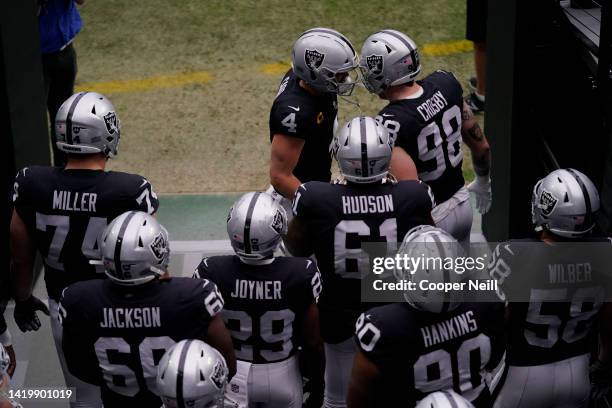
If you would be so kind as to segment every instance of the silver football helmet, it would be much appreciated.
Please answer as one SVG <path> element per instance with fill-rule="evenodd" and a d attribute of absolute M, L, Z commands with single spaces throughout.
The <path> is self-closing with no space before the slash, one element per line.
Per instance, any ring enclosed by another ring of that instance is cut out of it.
<path fill-rule="evenodd" d="M 392 153 L 393 143 L 386 128 L 373 118 L 361 116 L 354 118 L 348 122 L 337 132 L 331 145 L 331 152 L 337 161 L 342 176 L 348 181 L 356 183 L 372 183 L 383 179 L 388 173 Z"/>
<path fill-rule="evenodd" d="M 2 344 L 0 342 L 0 383 L 1 381 L 3 376 L 7 374 L 8 370 L 9 365 L 10 367 L 11 360 L 9 355 Z"/>
<path fill-rule="evenodd" d="M 416 260 L 421 257 L 420 264 L 412 269 L 394 269 L 395 280 L 416 282 L 416 288 L 412 290 L 404 290 L 404 299 L 412 306 L 418 309 L 434 313 L 442 313 L 452 310 L 458 306 L 462 299 L 462 294 L 458 291 L 430 290 L 426 288 L 421 288 L 419 282 L 424 281 L 435 284 L 444 283 L 461 283 L 463 275 L 456 270 L 447 268 L 449 262 L 455 262 L 454 260 L 465 256 L 462 247 L 452 236 L 442 229 L 432 226 L 423 225 L 412 228 L 406 235 L 398 251 L 398 255 Z"/>
<path fill-rule="evenodd" d="M 244 260 L 260 260 L 271 256 L 282 241 L 282 235 L 287 234 L 287 214 L 283 207 L 277 204 L 270 195 L 260 192 L 251 192 L 245 194 L 236 201 L 229 212 L 227 220 L 227 232 L 235 253 Z"/>
<path fill-rule="evenodd" d="M 156 380 L 158 394 L 162 400 L 165 408 L 176 408 L 183 407 L 198 408 L 219 407 L 223 406 L 223 396 L 229 373 L 226 363 L 223 357 L 217 350 L 200 340 L 182 340 L 166 351 L 159 364 Z"/>
<path fill-rule="evenodd" d="M 55 116 L 56 144 L 59 149 L 67 153 L 80 154 L 104 153 L 108 158 L 117 155 L 121 126 L 119 118 L 113 105 L 105 96 L 94 92 L 80 92 L 73 95 L 62 104 Z"/>
<path fill-rule="evenodd" d="M 474 408 L 473 404 L 469 401 L 453 391 L 449 390 L 440 391 L 434 392 L 428 395 L 417 404 L 415 408 Z"/>
<path fill-rule="evenodd" d="M 354 88 L 356 80 L 349 75 L 358 67 L 358 57 L 350 41 L 342 34 L 334 30 L 326 28 L 314 28 L 304 32 L 294 43 L 292 51 L 292 69 L 296 76 L 304 81 L 318 92 L 327 93 L 333 93 L 341 95 L 350 95 Z"/>
<path fill-rule="evenodd" d="M 416 44 L 410 37 L 396 30 L 387 29 L 378 32 L 367 38 L 362 48 L 359 66 L 362 74 L 362 81 L 370 93 L 379 94 L 388 87 L 403 84 L 414 80 L 421 70 L 420 58 Z"/>
<path fill-rule="evenodd" d="M 123 285 L 139 285 L 150 281 L 157 277 L 161 276 L 166 272 L 169 262 L 170 251 L 168 234 L 165 228 L 152 216 L 144 212 L 130 211 L 122 214 L 113 220 L 104 230 L 101 239 L 101 255 L 106 275 L 114 282 Z"/>
<path fill-rule="evenodd" d="M 536 183 L 533 190 L 532 201 L 532 218 L 536 231 L 547 230 L 559 236 L 571 238 L 579 237 L 591 231 L 595 225 L 595 213 L 600 209 L 600 201 L 599 194 L 593 183 L 586 175 L 574 169 L 569 168 L 555 170 Z"/>

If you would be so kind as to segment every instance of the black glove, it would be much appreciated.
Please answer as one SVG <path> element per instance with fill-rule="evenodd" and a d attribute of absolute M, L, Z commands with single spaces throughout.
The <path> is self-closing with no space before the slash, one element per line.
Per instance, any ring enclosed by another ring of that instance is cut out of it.
<path fill-rule="evenodd" d="M 319 408 L 323 406 L 324 392 L 324 381 L 314 381 L 309 379 L 305 379 L 303 388 L 303 392 L 305 399 L 303 406 L 305 408 Z"/>
<path fill-rule="evenodd" d="M 36 311 L 41 311 L 47 315 L 49 315 L 49 311 L 44 302 L 32 295 L 26 301 L 16 301 L 14 313 L 14 318 L 17 325 L 22 332 L 35 331 L 39 329 L 41 325 L 40 321 L 37 315 Z"/>
<path fill-rule="evenodd" d="M 605 397 L 612 387 L 612 363 L 605 363 L 597 359 L 591 366 L 590 369 L 591 391 L 591 401 L 596 402 Z"/>

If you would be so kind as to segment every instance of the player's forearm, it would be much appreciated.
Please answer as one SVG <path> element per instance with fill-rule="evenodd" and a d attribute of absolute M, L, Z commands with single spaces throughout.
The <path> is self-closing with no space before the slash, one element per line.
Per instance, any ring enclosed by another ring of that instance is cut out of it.
<path fill-rule="evenodd" d="M 287 174 L 285 173 L 281 173 L 271 172 L 271 183 L 275 190 L 281 194 L 286 198 L 290 200 L 292 199 L 296 191 L 301 184 L 300 180 L 291 173 Z"/>
<path fill-rule="evenodd" d="M 491 158 L 490 147 L 489 149 L 488 145 L 484 149 L 472 154 L 472 162 L 475 174 L 482 177 L 488 176 L 490 174 Z"/>

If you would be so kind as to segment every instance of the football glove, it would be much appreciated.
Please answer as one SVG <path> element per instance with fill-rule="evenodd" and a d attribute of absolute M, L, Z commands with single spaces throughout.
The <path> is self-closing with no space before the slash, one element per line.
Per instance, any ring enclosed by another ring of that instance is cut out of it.
<path fill-rule="evenodd" d="M 469 191 L 475 194 L 476 202 L 476 208 L 480 214 L 484 214 L 488 212 L 491 206 L 492 201 L 491 180 L 489 176 L 476 176 L 476 179 L 470 183 L 467 187 Z"/>
<path fill-rule="evenodd" d="M 14 318 L 17 325 L 22 332 L 32 331 L 36 331 L 40 328 L 41 324 L 36 312 L 37 311 L 41 311 L 48 316 L 49 312 L 48 307 L 39 299 L 32 295 L 26 301 L 16 301 L 14 313 Z"/>
<path fill-rule="evenodd" d="M 612 362 L 605 363 L 597 359 L 591 366 L 590 369 L 591 391 L 591 401 L 596 402 L 605 396 L 609 392 L 612 387 Z"/>

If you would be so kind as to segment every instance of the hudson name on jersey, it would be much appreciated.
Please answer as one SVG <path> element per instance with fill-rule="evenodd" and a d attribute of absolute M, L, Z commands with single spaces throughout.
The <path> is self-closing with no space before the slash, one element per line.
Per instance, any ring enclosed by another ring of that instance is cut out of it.
<path fill-rule="evenodd" d="M 396 183 L 386 182 L 367 185 L 335 185 L 318 182 L 312 182 L 301 185 L 295 196 L 293 206 L 295 216 L 305 221 L 308 238 L 314 243 L 314 252 L 323 277 L 324 285 L 319 304 L 321 311 L 321 326 L 323 339 L 327 342 L 334 343 L 348 339 L 352 335 L 355 319 L 368 307 L 361 303 L 360 281 L 370 270 L 370 266 L 361 252 L 362 243 L 373 242 L 398 243 L 413 226 L 431 223 L 432 196 L 426 184 L 416 181 L 403 181 Z"/>
<path fill-rule="evenodd" d="M 275 134 L 281 134 L 302 139 L 305 142 L 297 164 L 292 173 L 302 182 L 317 181 L 329 182 L 331 178 L 331 157 L 329 151 L 329 146 L 332 141 L 335 121 L 338 112 L 336 95 L 331 93 L 318 95 L 313 95 L 299 85 L 299 80 L 290 69 L 282 79 L 276 98 L 271 109 L 269 121 L 270 135 L 271 141 Z"/>
<path fill-rule="evenodd" d="M 451 72 L 437 71 L 417 82 L 424 90 L 420 97 L 392 101 L 380 111 L 376 119 L 388 129 L 397 146 L 406 151 L 415 163 L 419 178 L 431 186 L 436 202 L 441 203 L 453 196 L 465 183 L 462 172 L 461 127 L 462 123 L 463 91 L 461 85 Z"/>
<path fill-rule="evenodd" d="M 203 259 L 194 273 L 194 277 L 208 279 L 216 283 L 225 301 L 224 309 L 221 313 L 227 327 L 231 334 L 237 359 L 258 364 L 282 361 L 293 355 L 301 341 L 300 337 L 301 325 L 305 311 L 318 297 L 321 291 L 321 278 L 315 262 L 306 258 L 283 257 L 274 258 L 271 263 L 262 265 L 249 265 L 244 263 L 236 256 L 217 256 Z"/>
<path fill-rule="evenodd" d="M 16 211 L 22 219 L 42 256 L 45 267 L 45 280 L 49 297 L 58 301 L 63 288 L 77 281 L 103 277 L 102 269 L 97 271 L 95 266 L 89 264 L 89 259 L 97 259 L 99 245 L 98 240 L 99 236 L 108 223 L 125 211 L 138 210 L 151 214 L 157 211 L 159 202 L 148 180 L 138 175 L 111 171 L 70 169 L 41 166 L 30 166 L 19 171 L 14 184 L 13 201 Z"/>

